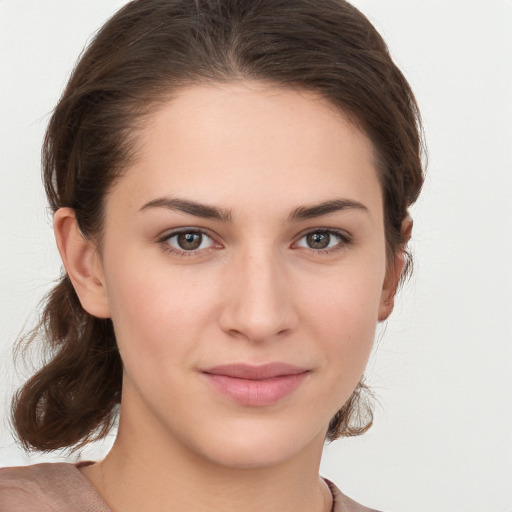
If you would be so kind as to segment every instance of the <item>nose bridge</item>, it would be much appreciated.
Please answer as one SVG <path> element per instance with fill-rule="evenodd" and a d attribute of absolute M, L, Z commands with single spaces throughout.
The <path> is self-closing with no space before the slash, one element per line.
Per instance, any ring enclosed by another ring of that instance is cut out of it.
<path fill-rule="evenodd" d="M 253 341 L 263 341 L 290 330 L 295 326 L 296 317 L 291 298 L 290 289 L 287 283 L 285 266 L 277 250 L 269 245 L 261 243 L 252 245 L 239 253 L 231 263 L 228 278 L 230 282 L 229 291 L 224 304 L 224 310 L 222 316 L 222 326 L 224 330 L 241 335 Z"/>

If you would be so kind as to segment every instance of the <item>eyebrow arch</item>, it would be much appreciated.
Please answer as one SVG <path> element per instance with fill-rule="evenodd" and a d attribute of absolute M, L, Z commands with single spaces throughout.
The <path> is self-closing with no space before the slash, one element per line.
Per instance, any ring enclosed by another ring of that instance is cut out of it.
<path fill-rule="evenodd" d="M 165 208 L 171 210 L 177 210 L 197 217 L 206 218 L 227 222 L 232 220 L 232 211 L 199 203 L 189 200 L 177 198 L 161 197 L 150 201 L 142 206 L 138 212 L 154 208 Z M 360 202 L 348 199 L 335 199 L 308 206 L 301 206 L 292 211 L 287 220 L 289 224 L 297 221 L 315 218 L 339 211 L 354 209 L 362 210 L 368 212 L 367 207 Z"/>
<path fill-rule="evenodd" d="M 289 223 L 293 222 L 320 217 L 338 211 L 355 209 L 362 210 L 368 213 L 367 207 L 363 204 L 357 201 L 348 199 L 335 199 L 308 206 L 302 206 L 295 209 L 289 216 L 287 220 Z"/>
<path fill-rule="evenodd" d="M 177 210 L 197 217 L 213 219 L 228 222 L 232 220 L 232 214 L 230 210 L 226 210 L 188 200 L 177 198 L 162 197 L 150 201 L 140 208 L 139 211 L 142 211 L 153 208 L 165 208 L 171 210 Z"/>

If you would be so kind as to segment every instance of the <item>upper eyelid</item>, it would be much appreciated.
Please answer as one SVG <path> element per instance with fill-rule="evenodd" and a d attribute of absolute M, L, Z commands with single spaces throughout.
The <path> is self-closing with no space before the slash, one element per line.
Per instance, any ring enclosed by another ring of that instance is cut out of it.
<path fill-rule="evenodd" d="M 310 233 L 320 232 L 333 233 L 342 236 L 350 237 L 349 233 L 345 230 L 340 228 L 324 227 L 316 227 L 314 228 L 308 228 L 297 235 L 299 237 L 305 236 L 306 235 Z"/>
<path fill-rule="evenodd" d="M 159 241 L 163 241 L 173 237 L 181 233 L 192 232 L 198 232 L 202 234 L 207 236 L 216 242 L 217 237 L 209 230 L 205 228 L 193 227 L 189 226 L 189 227 L 178 228 L 174 228 L 169 230 L 164 231 L 162 234 L 157 237 Z"/>

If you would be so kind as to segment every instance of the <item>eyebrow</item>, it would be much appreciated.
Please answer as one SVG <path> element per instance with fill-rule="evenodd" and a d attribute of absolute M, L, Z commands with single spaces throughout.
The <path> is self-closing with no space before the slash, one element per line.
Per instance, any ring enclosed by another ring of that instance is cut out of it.
<path fill-rule="evenodd" d="M 198 217 L 218 220 L 228 222 L 232 220 L 232 215 L 231 211 L 212 206 L 207 205 L 184 199 L 176 198 L 162 197 L 150 201 L 140 208 L 139 211 L 142 211 L 153 208 L 165 208 L 170 210 L 179 211 Z"/>
<path fill-rule="evenodd" d="M 332 213 L 345 210 L 352 210 L 354 209 L 368 212 L 368 208 L 363 204 L 357 201 L 349 199 L 335 199 L 307 206 L 302 206 L 295 209 L 288 217 L 287 221 L 291 223 L 292 222 L 320 217 Z"/>
<path fill-rule="evenodd" d="M 138 211 L 143 211 L 154 208 L 163 208 L 175 211 L 180 211 L 193 216 L 228 222 L 232 221 L 233 216 L 231 210 L 225 209 L 180 198 L 162 197 L 150 201 L 142 206 Z M 287 218 L 288 223 L 320 217 L 328 214 L 346 210 L 360 210 L 368 212 L 367 206 L 359 202 L 349 199 L 334 199 L 315 204 L 301 206 L 293 210 Z"/>

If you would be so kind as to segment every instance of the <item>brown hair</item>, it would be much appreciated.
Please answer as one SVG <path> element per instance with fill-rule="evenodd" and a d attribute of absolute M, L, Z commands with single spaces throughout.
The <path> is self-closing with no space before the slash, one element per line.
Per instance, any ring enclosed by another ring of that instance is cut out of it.
<path fill-rule="evenodd" d="M 73 207 L 83 236 L 100 241 L 104 196 L 135 154 L 135 136 L 143 120 L 177 88 L 192 84 L 251 79 L 317 92 L 345 113 L 373 141 L 384 199 L 385 230 L 388 256 L 406 249 L 400 230 L 409 206 L 416 200 L 423 182 L 419 112 L 409 85 L 391 59 L 384 41 L 364 15 L 344 0 L 134 0 L 117 12 L 100 30 L 79 61 L 49 123 L 43 147 L 43 169 L 46 192 L 53 212 L 62 207 Z M 107 433 L 114 421 L 121 396 L 122 366 L 111 321 L 93 317 L 84 311 L 66 274 L 47 298 L 41 322 L 27 339 L 42 335 L 52 354 L 51 360 L 20 389 L 13 401 L 13 424 L 24 447 L 46 450 L 82 445 Z M 359 434 L 367 430 L 372 422 L 371 408 L 360 396 L 366 387 L 361 383 L 329 424 L 328 439 Z"/>

